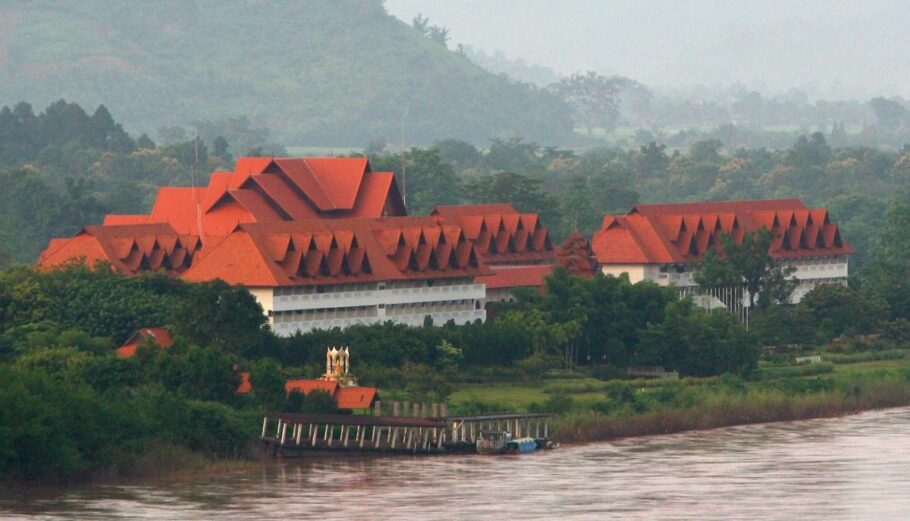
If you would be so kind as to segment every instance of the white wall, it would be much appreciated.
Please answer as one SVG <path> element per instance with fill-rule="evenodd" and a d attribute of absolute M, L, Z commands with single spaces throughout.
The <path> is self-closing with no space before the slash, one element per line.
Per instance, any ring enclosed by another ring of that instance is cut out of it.
<path fill-rule="evenodd" d="M 831 283 L 846 284 L 848 273 L 848 259 L 845 255 L 813 258 L 793 259 L 782 260 L 781 264 L 786 267 L 791 266 L 797 268 L 793 275 L 800 283 L 791 296 L 791 303 L 798 303 L 804 296 L 818 285 Z M 681 274 L 671 268 L 661 273 L 659 264 L 614 264 L 600 266 L 604 274 L 618 276 L 624 273 L 628 274 L 631 282 L 635 283 L 644 280 L 649 280 L 663 286 L 668 286 L 672 285 L 681 288 L 690 288 L 698 286 L 693 279 L 693 272 L 689 266 Z"/>
<path fill-rule="evenodd" d="M 281 336 L 289 336 L 298 331 L 304 332 L 316 329 L 342 328 L 358 324 L 373 324 L 388 321 L 418 326 L 424 324 L 425 317 L 430 316 L 435 325 L 442 325 L 450 320 L 463 324 L 487 318 L 482 304 L 487 295 L 484 284 L 474 284 L 470 279 L 442 281 L 399 281 L 395 282 L 325 286 L 318 289 L 314 287 L 270 288 L 250 290 L 261 304 L 269 303 L 271 310 L 270 322 L 275 333 Z"/>
<path fill-rule="evenodd" d="M 609 264 L 601 266 L 601 270 L 606 275 L 619 276 L 626 273 L 633 284 L 644 280 L 654 280 L 656 277 L 656 266 L 647 264 Z"/>

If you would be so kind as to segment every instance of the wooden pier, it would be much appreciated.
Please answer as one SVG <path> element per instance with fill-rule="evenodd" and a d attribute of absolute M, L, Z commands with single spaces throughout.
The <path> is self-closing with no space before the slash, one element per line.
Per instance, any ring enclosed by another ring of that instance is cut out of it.
<path fill-rule="evenodd" d="M 543 440 L 549 439 L 548 414 L 498 414 L 477 416 L 417 417 L 272 413 L 263 418 L 261 440 L 266 450 L 273 455 L 298 456 L 310 451 L 351 451 L 426 454 L 473 451 L 482 430 L 503 430 L 511 432 L 514 437 L 532 437 Z"/>

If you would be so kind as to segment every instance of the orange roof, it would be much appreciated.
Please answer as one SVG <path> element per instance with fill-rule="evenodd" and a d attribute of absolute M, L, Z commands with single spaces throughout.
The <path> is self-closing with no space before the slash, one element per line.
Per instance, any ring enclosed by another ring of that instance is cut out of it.
<path fill-rule="evenodd" d="M 738 212 L 750 212 L 764 210 L 806 209 L 802 201 L 796 198 L 783 199 L 748 200 L 736 201 L 717 201 L 681 203 L 641 204 L 635 206 L 629 213 L 638 213 L 649 216 L 660 215 L 681 215 Z"/>
<path fill-rule="evenodd" d="M 162 269 L 170 273 L 180 273 L 190 266 L 194 255 L 202 245 L 196 236 L 179 234 L 168 224 L 138 224 L 136 225 L 107 225 L 86 227 L 72 238 L 52 240 L 48 248 L 42 253 L 37 264 L 41 270 L 63 265 L 78 258 L 90 266 L 99 261 L 109 262 L 113 268 L 127 275 L 132 275 L 142 271 L 153 271 Z"/>
<path fill-rule="evenodd" d="M 197 207 L 201 210 L 201 206 L 205 188 L 179 187 L 160 187 L 148 222 L 169 224 L 178 232 L 184 234 L 194 234 L 198 232 Z"/>
<path fill-rule="evenodd" d="M 437 216 L 451 220 L 456 220 L 461 217 L 481 215 L 508 214 L 519 213 L 510 203 L 493 203 L 491 204 L 461 205 L 438 205 L 431 211 L 431 215 Z"/>
<path fill-rule="evenodd" d="M 115 350 L 116 357 L 127 358 L 134 356 L 138 347 L 143 341 L 150 340 L 161 347 L 170 347 L 173 343 L 173 339 L 170 333 L 166 329 L 157 327 L 151 328 L 140 328 L 130 336 L 124 344 Z"/>
<path fill-rule="evenodd" d="M 334 396 L 339 384 L 335 381 L 331 381 L 318 379 L 290 379 L 285 382 L 285 389 L 286 393 L 290 393 L 293 391 L 297 391 L 306 394 L 314 390 L 320 390 Z"/>
<path fill-rule="evenodd" d="M 225 235 L 239 223 L 283 221 L 319 218 L 406 216 L 405 206 L 392 173 L 372 171 L 366 158 L 257 158 L 243 157 L 238 159 L 233 172 L 216 172 L 211 175 L 208 186 L 196 187 L 160 187 L 150 215 L 108 215 L 103 224 L 167 223 L 182 234 Z"/>
<path fill-rule="evenodd" d="M 569 234 L 563 242 L 557 249 L 556 256 L 557 254 L 556 263 L 565 267 L 570 274 L 578 276 L 593 276 L 597 269 L 597 262 L 591 246 L 591 243 L 586 239 L 576 230 Z"/>
<path fill-rule="evenodd" d="M 544 278 L 552 273 L 553 265 L 532 265 L 528 266 L 492 266 L 493 274 L 489 275 L 476 277 L 476 282 L 485 284 L 487 289 L 498 289 L 520 287 L 535 287 L 540 288 L 544 287 Z"/>
<path fill-rule="evenodd" d="M 246 394 L 252 391 L 252 387 L 250 381 L 250 373 L 247 371 L 243 371 L 238 373 L 240 377 L 241 381 L 238 387 L 235 391 L 238 394 Z"/>
<path fill-rule="evenodd" d="M 825 209 L 807 209 L 798 199 L 643 205 L 636 206 L 625 216 L 605 216 L 601 229 L 593 235 L 592 248 L 599 264 L 673 264 L 699 260 L 709 248 L 719 249 L 722 235 L 730 235 L 737 243 L 741 243 L 746 233 L 760 229 L 769 229 L 774 236 L 768 252 L 775 258 L 788 258 L 814 256 L 849 255 L 855 251 L 842 240 L 837 224 L 832 224 Z"/>
<path fill-rule="evenodd" d="M 378 397 L 378 389 L 371 387 L 340 387 L 338 382 L 319 379 L 292 379 L 286 381 L 285 386 L 286 393 L 296 391 L 305 395 L 314 390 L 321 390 L 331 395 L 336 401 L 339 408 L 346 409 L 363 409 L 370 408 Z"/>
<path fill-rule="evenodd" d="M 104 217 L 103 222 L 104 225 L 142 224 L 145 224 L 149 222 L 150 216 L 142 214 L 109 214 Z"/>
<path fill-rule="evenodd" d="M 371 387 L 361 387 L 342 387 L 338 388 L 335 394 L 335 398 L 340 409 L 367 409 L 372 407 L 373 403 L 378 397 L 378 389 Z"/>
<path fill-rule="evenodd" d="M 357 282 L 414 279 L 469 277 L 490 273 L 478 259 L 473 246 L 463 235 L 450 232 L 448 238 L 440 225 L 430 217 L 393 217 L 377 219 L 312 220 L 239 225 L 236 231 L 217 244 L 210 244 L 196 259 L 192 267 L 183 274 L 186 279 L 199 281 L 220 278 L 230 283 L 253 287 L 268 287 L 298 285 L 326 285 Z"/>
<path fill-rule="evenodd" d="M 436 206 L 430 214 L 441 223 L 461 226 L 467 239 L 473 242 L 482 261 L 489 264 L 503 264 L 551 262 L 556 256 L 549 238 L 548 231 L 541 223 L 537 214 L 521 214 L 510 204 L 491 204 L 455 206 Z"/>

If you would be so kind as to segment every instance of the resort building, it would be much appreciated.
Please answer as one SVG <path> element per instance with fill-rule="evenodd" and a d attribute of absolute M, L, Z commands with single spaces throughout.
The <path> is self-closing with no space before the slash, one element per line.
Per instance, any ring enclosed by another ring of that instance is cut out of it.
<path fill-rule="evenodd" d="M 463 323 L 485 319 L 486 283 L 504 292 L 517 285 L 540 284 L 555 256 L 547 231 L 536 214 L 520 214 L 509 204 L 436 208 L 430 216 L 409 216 L 392 173 L 373 172 L 365 158 L 240 158 L 233 173 L 214 172 L 207 187 L 161 187 L 150 215 L 108 215 L 101 226 L 87 226 L 71 238 L 53 239 L 38 260 L 38 267 L 49 268 L 78 260 L 91 265 L 101 260 L 125 275 L 158 270 L 193 281 L 219 279 L 248 288 L 262 306 L 277 334 L 286 336 L 311 330 L 392 321 L 409 325 Z"/>
<path fill-rule="evenodd" d="M 486 302 L 497 302 L 514 301 L 515 297 L 512 290 L 519 287 L 543 289 L 544 278 L 550 274 L 557 255 L 550 241 L 548 231 L 541 223 L 537 214 L 521 214 L 510 204 L 485 204 L 481 205 L 436 206 L 430 215 L 439 222 L 459 225 L 463 230 L 466 238 L 474 244 L 480 260 L 492 270 L 490 274 L 476 278 L 478 282 L 486 286 Z"/>
<path fill-rule="evenodd" d="M 466 240 L 460 228 L 440 224 L 428 217 L 395 217 L 378 219 L 340 219 L 240 225 L 231 234 L 209 244 L 182 277 L 188 280 L 199 281 L 219 279 L 246 287 L 257 299 L 269 316 L 274 332 L 285 336 L 312 330 L 391 321 L 412 325 L 421 325 L 429 321 L 439 326 L 451 320 L 459 324 L 486 319 L 482 304 L 486 289 L 473 278 L 491 272 L 478 261 L 473 244 Z"/>
<path fill-rule="evenodd" d="M 800 283 L 791 296 L 791 302 L 796 303 L 817 285 L 831 283 L 846 284 L 848 273 L 848 259 L 854 250 L 844 242 L 837 225 L 831 221 L 824 208 L 809 209 L 798 199 L 637 205 L 627 215 L 607 215 L 592 241 L 592 248 L 598 264 L 603 273 L 610 275 L 626 274 L 632 282 L 647 280 L 664 286 L 673 285 L 691 293 L 697 286 L 693 279 L 694 270 L 708 249 L 720 247 L 722 235 L 728 235 L 741 244 L 745 233 L 763 229 L 769 230 L 774 234 L 768 253 L 783 265 L 795 267 L 793 275 Z"/>

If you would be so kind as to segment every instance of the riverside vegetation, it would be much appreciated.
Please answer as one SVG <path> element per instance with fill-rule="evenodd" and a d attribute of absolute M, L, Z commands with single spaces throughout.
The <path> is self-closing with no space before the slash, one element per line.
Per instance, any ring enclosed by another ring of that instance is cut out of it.
<path fill-rule="evenodd" d="M 0 477 L 15 482 L 65 482 L 103 476 L 149 475 L 254 458 L 260 414 L 268 410 L 331 412 L 336 408 L 329 395 L 284 395 L 284 378 L 319 375 L 325 344 L 347 344 L 355 347 L 361 384 L 382 386 L 384 399 L 447 400 L 453 412 L 472 413 L 512 410 L 546 411 L 557 415 L 555 432 L 563 441 L 582 441 L 765 421 L 827 416 L 878 407 L 910 404 L 910 322 L 892 317 L 889 305 L 867 306 L 879 314 L 857 315 L 855 303 L 875 298 L 873 291 L 831 286 L 819 288 L 796 307 L 774 306 L 758 310 L 751 332 L 723 312 L 706 313 L 657 286 L 598 275 L 591 279 L 571 277 L 559 268 L 548 281 L 545 295 L 527 294 L 486 323 L 415 327 L 387 324 L 275 338 L 259 306 L 246 290 L 217 281 L 193 285 L 158 273 L 125 278 L 102 266 L 74 266 L 44 273 L 18 266 L 0 273 L 0 402 Z M 786 318 L 795 330 L 811 335 L 798 354 L 819 353 L 824 362 L 797 367 L 786 347 L 759 360 L 763 313 Z M 167 324 L 175 335 L 175 345 L 163 350 L 145 344 L 132 359 L 117 358 L 112 350 L 136 328 L 151 324 Z M 641 360 L 658 360 L 683 376 L 678 380 L 625 380 L 624 368 Z M 812 322 L 817 313 L 834 316 L 852 310 L 853 323 Z M 253 393 L 236 395 L 240 370 L 249 370 Z"/>
<path fill-rule="evenodd" d="M 425 208 L 452 196 L 475 202 L 512 201 L 522 210 L 559 210 L 543 220 L 561 229 L 574 220 L 581 226 L 602 210 L 636 201 L 638 194 L 602 180 L 636 178 L 641 186 L 676 186 L 679 198 L 693 198 L 708 183 L 732 187 L 716 194 L 764 196 L 765 168 L 812 190 L 833 180 L 827 173 L 838 160 L 850 167 L 849 181 L 875 202 L 875 212 L 845 200 L 858 226 L 844 234 L 866 257 L 849 287 L 821 286 L 795 306 L 760 298 L 748 329 L 724 312 L 705 313 L 667 288 L 610 277 L 576 278 L 559 269 L 547 281 L 546 293 L 521 292 L 516 303 L 498 305 L 487 323 L 414 327 L 385 324 L 275 338 L 260 307 L 246 290 L 216 281 L 193 285 L 157 272 L 126 279 L 104 266 L 75 266 L 41 273 L 15 262 L 31 262 L 48 236 L 69 234 L 112 210 L 135 211 L 156 186 L 179 176 L 195 162 L 195 140 L 159 147 L 143 136 L 133 141 L 101 107 L 90 116 L 75 105 L 58 102 L 36 117 L 27 105 L 0 112 L 0 156 L 6 188 L 0 201 L 0 345 L 0 480 L 22 482 L 74 481 L 100 476 L 142 475 L 253 457 L 260 414 L 269 410 L 332 412 L 334 405 L 328 395 L 285 396 L 283 379 L 320 375 L 326 345 L 350 345 L 354 350 L 361 384 L 381 386 L 383 399 L 448 400 L 453 411 L 536 410 L 558 414 L 558 435 L 570 441 L 751 422 L 828 415 L 909 402 L 906 347 L 910 345 L 910 242 L 910 195 L 898 191 L 909 154 L 855 149 L 830 150 L 820 137 L 802 139 L 790 150 L 779 153 L 752 151 L 725 159 L 710 142 L 671 158 L 657 145 L 631 152 L 599 151 L 581 155 L 501 140 L 484 152 L 451 141 L 429 150 L 412 150 L 403 157 L 379 152 L 376 165 L 408 161 L 409 193 Z M 168 326 L 174 334 L 175 344 L 164 351 L 145 345 L 133 359 L 119 359 L 112 351 L 139 327 Z M 660 366 L 680 374 L 680 381 L 624 380 L 630 365 Z M 200 171 L 231 165 L 226 139 L 213 139 L 211 156 L 200 142 Z M 823 363 L 794 367 L 794 354 L 781 346 L 799 346 L 799 354 L 820 353 Z M 761 165 L 761 171 L 736 170 L 734 185 L 718 183 L 732 163 Z M 249 371 L 253 393 L 238 396 L 239 371 Z M 586 186 L 609 186 L 604 192 L 591 192 Z M 631 198 L 595 200 L 597 194 Z M 881 202 L 884 193 L 893 197 L 889 206 Z M 762 346 L 779 346 L 762 356 Z"/>

